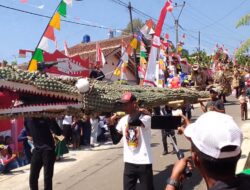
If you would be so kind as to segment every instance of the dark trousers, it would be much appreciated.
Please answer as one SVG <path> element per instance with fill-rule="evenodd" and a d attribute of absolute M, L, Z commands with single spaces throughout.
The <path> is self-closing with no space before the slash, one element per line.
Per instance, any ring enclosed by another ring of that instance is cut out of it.
<path fill-rule="evenodd" d="M 243 103 L 240 105 L 241 109 L 241 119 L 243 120 L 247 120 L 248 116 L 247 103 Z"/>
<path fill-rule="evenodd" d="M 240 93 L 240 88 L 238 87 L 234 87 L 234 88 L 236 92 L 235 97 L 238 98 L 240 94 L 239 91 Z"/>
<path fill-rule="evenodd" d="M 72 139 L 72 130 L 71 125 L 63 125 L 63 135 L 65 138 L 65 140 L 66 144 L 70 144 L 70 143 Z"/>
<path fill-rule="evenodd" d="M 184 109 L 182 109 L 183 115 L 185 116 L 190 120 L 192 116 L 191 110 L 187 111 Z"/>
<path fill-rule="evenodd" d="M 126 190 L 135 190 L 136 188 L 137 181 L 139 178 L 141 190 L 142 189 L 145 190 L 154 190 L 153 181 L 153 177 L 152 164 L 141 164 L 143 165 L 137 164 L 125 163 L 124 169 L 123 182 L 123 189 Z"/>
<path fill-rule="evenodd" d="M 29 183 L 30 183 L 30 189 L 33 190 L 38 190 L 38 184 L 39 174 L 42 167 L 43 165 L 44 169 L 44 190 L 52 190 L 52 181 L 54 168 L 55 158 L 55 150 L 44 150 L 34 149 L 32 154 L 31 163 Z"/>
<path fill-rule="evenodd" d="M 168 152 L 167 138 L 170 134 L 171 135 L 176 145 L 177 145 L 177 141 L 175 135 L 175 131 L 173 130 L 168 130 L 162 129 L 161 131 L 162 135 L 162 139 L 163 147 L 165 152 Z"/>

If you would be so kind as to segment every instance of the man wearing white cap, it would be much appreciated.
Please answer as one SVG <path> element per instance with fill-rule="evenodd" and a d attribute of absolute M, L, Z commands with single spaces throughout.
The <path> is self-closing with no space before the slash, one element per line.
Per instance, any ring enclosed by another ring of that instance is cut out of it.
<path fill-rule="evenodd" d="M 241 145 L 243 138 L 242 132 L 231 116 L 212 111 L 206 113 L 199 117 L 195 123 L 189 125 L 184 131 L 185 136 L 191 141 L 191 155 L 194 165 L 198 170 L 204 179 L 208 190 L 245 190 L 250 189 L 250 175 L 238 174 L 240 175 L 235 175 L 236 167 L 238 161 L 241 155 Z M 178 189 L 181 182 L 185 177 L 183 173 L 186 167 L 190 165 L 188 158 L 183 158 L 176 163 L 173 169 L 170 177 L 167 182 L 166 190 L 173 190 Z"/>

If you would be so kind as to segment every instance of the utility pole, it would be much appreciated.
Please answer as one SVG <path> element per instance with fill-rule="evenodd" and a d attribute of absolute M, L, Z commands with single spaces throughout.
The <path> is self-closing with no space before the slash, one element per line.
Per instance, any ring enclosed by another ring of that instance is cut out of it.
<path fill-rule="evenodd" d="M 198 50 L 200 53 L 200 30 L 198 33 Z"/>
<path fill-rule="evenodd" d="M 178 32 L 179 34 L 179 19 L 183 10 L 183 9 L 185 5 L 185 1 L 180 5 L 179 6 L 176 2 L 174 6 L 175 7 L 181 7 L 180 13 L 179 14 L 177 18 L 176 19 L 172 12 L 171 13 L 174 19 L 174 22 L 176 34 L 176 54 L 178 51 L 179 35 Z"/>
<path fill-rule="evenodd" d="M 200 30 L 198 33 L 198 63 L 200 63 L 200 50 L 201 52 L 200 45 Z"/>
<path fill-rule="evenodd" d="M 136 57 L 136 51 L 134 48 L 133 54 L 134 54 L 133 58 L 134 56 L 135 69 L 135 73 L 137 84 L 139 84 L 139 81 L 138 68 L 137 69 L 138 65 Z M 128 6 L 130 17 L 131 31 L 131 32 L 133 35 L 134 38 L 134 32 L 133 23 L 132 12 L 132 8 L 130 0 Z"/>

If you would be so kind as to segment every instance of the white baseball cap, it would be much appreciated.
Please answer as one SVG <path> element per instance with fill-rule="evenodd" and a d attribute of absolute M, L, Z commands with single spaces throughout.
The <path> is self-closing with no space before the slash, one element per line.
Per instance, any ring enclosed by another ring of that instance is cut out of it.
<path fill-rule="evenodd" d="M 239 155 L 241 151 L 241 144 L 243 139 L 243 135 L 240 129 L 235 122 L 232 117 L 226 114 L 221 113 L 213 111 L 209 111 L 202 115 L 193 123 L 188 126 L 187 127 L 184 132 L 185 136 L 191 139 L 195 146 L 203 153 L 216 159 L 219 159 L 235 157 Z M 238 147 L 235 150 L 227 152 L 223 151 L 222 153 L 221 149 L 227 146 L 234 146 Z"/>

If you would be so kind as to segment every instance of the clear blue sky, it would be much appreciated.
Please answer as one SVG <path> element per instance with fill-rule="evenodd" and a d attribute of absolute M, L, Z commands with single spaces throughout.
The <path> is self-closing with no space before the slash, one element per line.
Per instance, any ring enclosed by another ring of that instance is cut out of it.
<path fill-rule="evenodd" d="M 241 42 L 246 40 L 250 35 L 250 26 L 236 29 L 235 26 L 240 17 L 250 12 L 250 0 L 186 0 L 186 4 L 180 17 L 179 23 L 183 27 L 178 30 L 180 38 L 185 32 L 186 38 L 184 48 L 188 49 L 191 54 L 198 47 L 198 31 L 201 31 L 201 48 L 211 53 L 216 44 L 224 44 L 231 54 L 239 46 Z M 27 59 L 18 58 L 18 49 L 29 49 L 34 50 L 50 19 L 31 15 L 7 9 L 0 6 L 0 60 L 14 61 L 16 58 L 19 63 L 28 61 L 30 57 Z M 127 8 L 118 4 L 111 0 L 91 0 L 73 1 L 73 6 L 68 9 L 67 20 L 88 24 L 109 27 L 115 29 L 121 29 L 125 28 L 129 21 L 129 13 Z M 91 36 L 91 41 L 101 40 L 108 38 L 108 29 L 90 27 L 61 22 L 61 31 L 56 31 L 55 33 L 58 43 L 59 49 L 63 49 L 63 44 L 66 40 L 69 47 L 81 42 L 84 35 L 87 34 Z M 0 5 L 6 6 L 48 16 L 52 15 L 60 0 L 30 0 L 25 4 L 20 3 L 20 0 L 0 0 Z M 132 6 L 157 20 L 161 9 L 166 0 L 130 0 Z M 181 8 L 175 8 L 172 15 L 168 14 L 166 18 L 163 33 L 169 33 L 171 41 L 175 42 L 175 35 L 173 15 L 177 17 Z M 148 18 L 140 14 L 133 12 L 133 18 L 140 18 L 145 22 Z M 55 49 L 55 45 L 51 43 L 49 48 L 52 53 Z M 180 4 L 184 1 L 178 0 L 173 0 L 174 3 Z M 129 0 L 119 0 L 125 3 L 129 3 Z"/>

